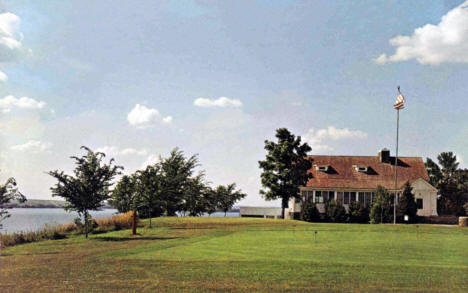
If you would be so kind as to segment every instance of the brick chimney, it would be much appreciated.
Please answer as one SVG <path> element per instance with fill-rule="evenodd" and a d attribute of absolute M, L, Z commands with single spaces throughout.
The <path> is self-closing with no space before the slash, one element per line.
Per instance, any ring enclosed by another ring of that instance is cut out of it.
<path fill-rule="evenodd" d="M 384 148 L 378 153 L 379 161 L 382 163 L 390 163 L 390 151 L 388 149 Z"/>

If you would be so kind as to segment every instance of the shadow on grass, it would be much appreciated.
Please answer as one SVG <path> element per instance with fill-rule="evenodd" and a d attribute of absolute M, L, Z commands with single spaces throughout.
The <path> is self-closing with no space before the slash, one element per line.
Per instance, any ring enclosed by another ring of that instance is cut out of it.
<path fill-rule="evenodd" d="M 181 238 L 179 237 L 96 237 L 95 240 L 104 241 L 114 241 L 118 242 L 123 241 L 127 241 L 146 240 L 167 240 Z"/>
<path fill-rule="evenodd" d="M 62 253 L 60 252 L 38 252 L 36 253 L 24 253 L 14 254 L 6 253 L 2 253 L 1 257 L 18 256 L 38 255 L 53 255 Z"/>
<path fill-rule="evenodd" d="M 212 230 L 218 228 L 220 227 L 213 226 L 208 226 L 202 227 L 198 226 L 194 226 L 192 227 L 169 227 L 170 229 L 179 230 Z"/>

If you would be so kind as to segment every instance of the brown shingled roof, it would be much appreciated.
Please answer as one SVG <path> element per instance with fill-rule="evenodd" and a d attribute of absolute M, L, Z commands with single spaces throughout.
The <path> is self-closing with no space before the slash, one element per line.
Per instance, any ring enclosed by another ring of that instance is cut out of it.
<path fill-rule="evenodd" d="M 380 185 L 388 189 L 394 189 L 394 174 L 395 172 L 394 165 L 395 158 L 391 157 L 390 163 L 381 163 L 378 156 L 327 156 L 315 155 L 310 157 L 313 159 L 313 167 L 309 171 L 313 176 L 308 182 L 306 186 L 316 188 L 373 189 Z M 425 168 L 425 166 L 421 157 L 399 157 L 398 168 L 398 185 L 400 190 L 407 181 L 411 183 L 420 178 L 429 181 L 429 177 Z M 366 173 L 356 171 L 353 165 L 362 166 L 368 166 L 370 170 Z M 322 166 L 332 166 L 328 172 L 319 171 L 315 169 L 315 165 Z"/>

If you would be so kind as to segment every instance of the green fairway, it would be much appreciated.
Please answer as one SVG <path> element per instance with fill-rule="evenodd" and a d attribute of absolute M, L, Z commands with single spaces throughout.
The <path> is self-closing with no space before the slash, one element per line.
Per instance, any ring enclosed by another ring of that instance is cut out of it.
<path fill-rule="evenodd" d="M 48 241 L 12 247 L 4 250 L 1 260 L 0 292 L 17 291 L 118 291 L 122 292 L 191 291 L 247 291 L 373 292 L 377 291 L 400 292 L 468 292 L 468 229 L 422 225 L 397 225 L 313 224 L 295 221 L 253 219 L 185 218 L 160 218 L 153 220 L 154 228 L 140 228 L 138 237 L 130 237 L 128 230 L 96 235 L 87 240 L 80 236 L 62 240 Z"/>

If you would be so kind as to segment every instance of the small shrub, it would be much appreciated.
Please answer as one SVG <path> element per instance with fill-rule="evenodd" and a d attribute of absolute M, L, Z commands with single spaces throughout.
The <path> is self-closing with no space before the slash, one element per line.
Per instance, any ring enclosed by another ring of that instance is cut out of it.
<path fill-rule="evenodd" d="M 384 187 L 378 186 L 375 192 L 375 196 L 373 198 L 373 203 L 370 212 L 370 221 L 372 224 L 385 223 L 389 223 L 393 222 L 393 206 L 394 196 L 389 193 Z"/>
<path fill-rule="evenodd" d="M 96 219 L 95 221 L 97 224 L 97 228 L 98 226 L 101 231 L 109 231 L 125 229 L 131 228 L 132 224 L 133 216 L 133 212 L 127 212 L 127 213 L 119 215 L 115 215 L 111 217 L 106 218 Z M 138 219 L 137 217 L 137 221 L 138 223 Z"/>
<path fill-rule="evenodd" d="M 320 221 L 320 214 L 315 204 L 308 201 L 304 202 L 303 201 L 301 214 L 300 216 L 301 220 L 309 222 L 316 222 Z"/>
<path fill-rule="evenodd" d="M 347 221 L 346 220 L 346 210 L 341 201 L 337 201 L 333 200 L 328 202 L 325 205 L 325 212 L 327 220 L 333 222 L 339 223 Z"/>
<path fill-rule="evenodd" d="M 348 218 L 348 222 L 353 223 L 369 223 L 370 219 L 370 212 L 368 208 L 363 204 L 359 202 L 353 202 L 349 205 Z"/>

